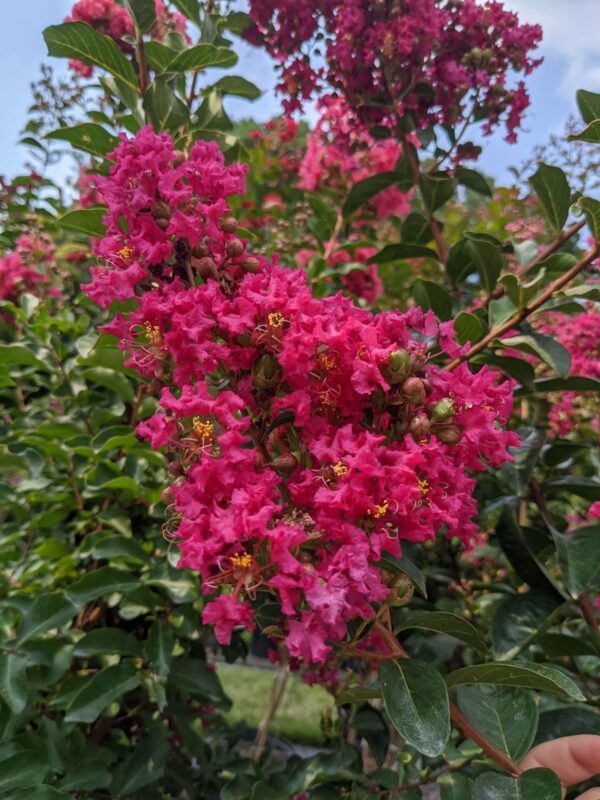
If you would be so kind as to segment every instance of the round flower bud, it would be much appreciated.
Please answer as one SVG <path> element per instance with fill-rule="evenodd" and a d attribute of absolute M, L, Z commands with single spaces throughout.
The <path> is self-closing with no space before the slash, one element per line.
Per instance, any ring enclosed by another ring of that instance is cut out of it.
<path fill-rule="evenodd" d="M 171 210 L 167 204 L 162 201 L 158 201 L 152 210 L 152 214 L 155 219 L 169 219 L 171 215 Z"/>
<path fill-rule="evenodd" d="M 225 248 L 226 253 L 228 257 L 232 258 L 236 258 L 242 255 L 244 251 L 244 246 L 240 239 L 231 239 L 226 243 Z"/>
<path fill-rule="evenodd" d="M 402 385 L 402 391 L 405 398 L 410 404 L 417 405 L 421 405 L 425 400 L 426 396 L 425 387 L 422 380 L 416 377 L 410 377 L 405 380 Z"/>
<path fill-rule="evenodd" d="M 192 258 L 192 265 L 196 271 L 203 277 L 216 276 L 217 272 L 217 266 L 215 261 L 209 257 L 204 257 L 197 260 Z"/>
<path fill-rule="evenodd" d="M 439 428 L 435 432 L 437 437 L 444 443 L 450 445 L 455 445 L 459 443 L 462 437 L 461 429 L 457 425 L 451 424 Z"/>
<path fill-rule="evenodd" d="M 191 250 L 191 254 L 196 258 L 202 258 L 210 256 L 210 250 L 206 244 L 201 243 Z"/>
<path fill-rule="evenodd" d="M 161 230 L 166 231 L 168 228 L 170 223 L 170 219 L 160 218 L 156 220 L 157 227 L 158 226 Z"/>
<path fill-rule="evenodd" d="M 294 472 L 298 465 L 297 459 L 292 452 L 284 452 L 270 461 L 269 466 L 277 470 L 281 475 L 288 476 Z"/>
<path fill-rule="evenodd" d="M 170 505 L 174 500 L 174 495 L 173 490 L 171 486 L 165 488 L 161 494 L 161 499 L 162 503 L 166 505 Z"/>
<path fill-rule="evenodd" d="M 388 362 L 383 371 L 385 377 L 391 385 L 395 385 L 405 380 L 410 373 L 411 365 L 411 360 L 408 351 L 404 349 L 400 349 L 393 352 L 389 355 Z"/>
<path fill-rule="evenodd" d="M 274 355 L 270 354 L 266 354 L 259 357 L 252 367 L 253 379 L 254 385 L 259 389 L 267 390 L 276 387 L 281 379 L 282 369 Z"/>
<path fill-rule="evenodd" d="M 237 230 L 238 224 L 237 220 L 235 218 L 230 216 L 231 217 L 227 217 L 221 221 L 221 229 L 226 233 L 233 233 Z"/>
<path fill-rule="evenodd" d="M 178 477 L 184 474 L 184 468 L 180 461 L 174 461 L 168 464 L 167 471 L 172 476 Z"/>
<path fill-rule="evenodd" d="M 260 268 L 260 262 L 258 258 L 252 257 L 247 257 L 240 265 L 247 271 L 253 273 L 257 273 Z"/>
<path fill-rule="evenodd" d="M 444 398 L 437 402 L 433 409 L 431 417 L 433 423 L 451 421 L 456 412 L 456 406 L 454 400 L 451 398 Z"/>
<path fill-rule="evenodd" d="M 420 412 L 410 421 L 410 431 L 418 438 L 426 436 L 430 433 L 430 420 L 424 412 Z"/>

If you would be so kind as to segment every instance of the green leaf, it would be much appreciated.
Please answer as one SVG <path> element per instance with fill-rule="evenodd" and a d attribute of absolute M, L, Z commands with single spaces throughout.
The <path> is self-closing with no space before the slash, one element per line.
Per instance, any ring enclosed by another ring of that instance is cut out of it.
<path fill-rule="evenodd" d="M 251 100 L 257 99 L 263 93 L 256 85 L 245 78 L 240 76 L 227 75 L 218 80 L 210 89 L 225 94 L 239 96 Z"/>
<path fill-rule="evenodd" d="M 23 615 L 17 634 L 17 643 L 22 644 L 33 637 L 38 636 L 50 630 L 61 627 L 75 615 L 77 608 L 62 592 L 39 594 Z"/>
<path fill-rule="evenodd" d="M 401 572 L 411 579 L 417 590 L 423 598 L 427 599 L 427 591 L 425 578 L 423 574 L 413 562 L 405 556 L 399 558 L 384 551 L 381 555 L 379 565 L 389 572 Z"/>
<path fill-rule="evenodd" d="M 533 695 L 529 692 L 517 689 L 471 686 L 460 686 L 457 692 L 458 705 L 461 711 L 474 726 L 479 731 L 491 742 L 517 762 L 528 752 L 533 742 L 537 729 L 539 713 L 537 704 Z"/>
<path fill-rule="evenodd" d="M 138 30 L 143 34 L 148 32 L 155 24 L 157 20 L 156 13 L 156 7 L 155 0 L 124 0 L 125 6 L 129 12 Z"/>
<path fill-rule="evenodd" d="M 234 51 L 227 48 L 219 47 L 209 44 L 198 44 L 179 53 L 172 60 L 165 71 L 169 72 L 183 72 L 204 69 L 211 67 L 229 67 L 235 65 L 238 59 L 237 55 Z"/>
<path fill-rule="evenodd" d="M 96 655 L 113 654 L 128 656 L 142 656 L 142 645 L 135 637 L 118 628 L 111 627 L 109 628 L 100 628 L 90 631 L 75 644 L 74 655 L 79 658 L 85 658 Z"/>
<path fill-rule="evenodd" d="M 155 41 L 149 41 L 144 44 L 146 59 L 151 66 L 160 72 L 164 72 L 172 60 L 175 52 L 165 45 Z"/>
<path fill-rule="evenodd" d="M 88 236 L 103 237 L 105 229 L 103 219 L 106 213 L 106 208 L 84 208 L 71 211 L 58 218 L 57 223 L 64 229 L 86 234 Z"/>
<path fill-rule="evenodd" d="M 456 181 L 446 173 L 438 172 L 439 173 L 421 174 L 420 182 L 423 199 L 427 208 L 433 213 L 451 199 L 455 192 L 456 188 Z"/>
<path fill-rule="evenodd" d="M 548 221 L 555 230 L 561 232 L 568 218 L 571 202 L 571 191 L 566 176 L 560 168 L 541 163 L 536 172 L 529 180 L 540 201 L 544 213 Z"/>
<path fill-rule="evenodd" d="M 150 628 L 146 645 L 146 653 L 149 660 L 153 665 L 155 673 L 160 676 L 167 676 L 169 673 L 175 639 L 173 627 L 162 621 L 155 621 Z"/>
<path fill-rule="evenodd" d="M 156 131 L 173 131 L 187 123 L 189 116 L 188 108 L 182 100 L 176 95 L 171 87 L 167 76 L 158 76 L 149 86 L 144 96 L 143 107 Z"/>
<path fill-rule="evenodd" d="M 462 617 L 448 612 L 434 611 L 412 616 L 402 622 L 398 630 L 401 631 L 415 628 L 443 633 L 464 642 L 483 655 L 487 653 L 487 647 L 474 626 Z"/>
<path fill-rule="evenodd" d="M 578 90 L 576 94 L 577 104 L 584 122 L 589 123 L 600 118 L 600 94 L 594 93 L 584 90 Z"/>
<path fill-rule="evenodd" d="M 552 771 L 545 769 L 533 769 L 521 774 L 518 778 L 514 778 L 496 773 L 486 773 L 478 777 L 475 781 L 473 792 L 473 800 L 562 800 L 563 796 L 562 787 L 559 779 Z"/>
<path fill-rule="evenodd" d="M 559 378 L 543 379 L 535 381 L 534 385 L 537 392 L 541 393 L 548 392 L 591 391 L 600 392 L 600 381 L 596 379 L 579 376 L 572 376 L 567 378 Z"/>
<path fill-rule="evenodd" d="M 82 605 L 103 596 L 113 593 L 122 593 L 130 591 L 138 585 L 138 578 L 132 574 L 111 566 L 104 566 L 86 574 L 69 586 L 67 590 L 67 596 L 75 603 Z"/>
<path fill-rule="evenodd" d="M 460 685 L 489 685 L 538 690 L 558 694 L 563 693 L 576 700 L 582 701 L 586 699 L 573 680 L 558 669 L 528 662 L 510 663 L 502 662 L 500 663 L 490 663 L 463 668 L 450 673 L 446 678 L 446 684 L 450 689 Z"/>
<path fill-rule="evenodd" d="M 120 397 L 126 402 L 133 403 L 135 399 L 135 392 L 132 384 L 126 375 L 118 371 L 104 367 L 93 367 L 82 372 L 81 377 L 88 382 L 95 383 L 112 391 Z"/>
<path fill-rule="evenodd" d="M 562 604 L 555 594 L 548 594 L 538 591 L 531 591 L 524 594 L 519 594 L 506 598 L 497 609 L 492 621 L 491 631 L 493 646 L 496 657 L 500 660 L 509 660 L 515 657 L 520 651 L 522 646 L 536 634 L 538 630 L 557 609 Z"/>
<path fill-rule="evenodd" d="M 113 39 L 99 33 L 90 26 L 81 22 L 68 22 L 46 28 L 43 34 L 48 50 L 48 55 L 53 56 L 79 60 L 108 71 L 128 87 L 136 91 L 138 90 L 137 78 L 133 66 L 119 49 Z"/>
<path fill-rule="evenodd" d="M 554 595 L 559 602 L 562 598 L 556 589 L 545 567 L 541 564 L 532 551 L 517 520 L 515 503 L 505 502 L 502 506 L 501 514 L 496 527 L 495 534 L 504 552 L 518 576 L 532 588 L 541 590 L 547 595 Z"/>
<path fill-rule="evenodd" d="M 129 537 L 115 535 L 100 539 L 93 547 L 93 552 L 96 558 L 110 560 L 114 558 L 120 558 L 137 563 L 149 563 L 150 557 L 137 540 Z"/>
<path fill-rule="evenodd" d="M 474 314 L 461 311 L 455 318 L 454 323 L 454 327 L 459 344 L 467 344 L 465 343 L 475 344 L 483 336 L 483 325 L 478 317 Z"/>
<path fill-rule="evenodd" d="M 26 708 L 28 693 L 28 688 L 26 674 L 27 659 L 23 656 L 17 653 L 9 652 L 0 653 L 0 693 L 14 714 L 19 714 Z"/>
<path fill-rule="evenodd" d="M 441 286 L 431 281 L 418 279 L 412 286 L 411 293 L 415 300 L 416 304 L 424 310 L 433 310 L 437 317 L 444 321 L 449 321 L 452 317 L 453 300 L 451 295 Z"/>
<path fill-rule="evenodd" d="M 47 784 L 29 786 L 18 790 L 10 794 L 10 800 L 74 800 L 73 795 L 57 789 Z"/>
<path fill-rule="evenodd" d="M 116 147 L 118 143 L 118 137 L 111 134 L 99 124 L 89 123 L 83 123 L 69 127 L 66 127 L 55 130 L 45 135 L 45 138 L 50 139 L 63 140 L 68 142 L 75 148 L 92 154 L 100 157 L 104 157 Z"/>
<path fill-rule="evenodd" d="M 440 800 L 472 800 L 472 780 L 461 773 L 456 773 L 447 774 L 436 780 L 441 792 Z"/>
<path fill-rule="evenodd" d="M 173 5 L 175 5 L 183 15 L 194 22 L 199 25 L 201 21 L 200 14 L 200 10 L 201 6 L 199 0 L 172 0 Z"/>
<path fill-rule="evenodd" d="M 181 691 L 197 695 L 218 704 L 228 703 L 224 693 L 218 678 L 214 671 L 210 670 L 205 662 L 198 659 L 183 656 L 173 660 L 170 671 L 170 679 Z"/>
<path fill-rule="evenodd" d="M 61 789 L 66 790 L 76 789 L 79 792 L 92 792 L 99 789 L 106 789 L 112 783 L 112 777 L 110 772 L 107 768 L 107 764 L 100 758 L 89 758 L 82 761 L 69 770 L 63 779 L 60 784 Z"/>
<path fill-rule="evenodd" d="M 577 598 L 582 592 L 590 587 L 600 587 L 600 522 L 576 529 L 566 535 L 560 534 L 557 530 L 552 532 L 556 546 L 562 574 L 571 596 Z"/>
<path fill-rule="evenodd" d="M 386 710 L 394 726 L 409 745 L 415 747 L 420 753 L 435 758 L 442 753 L 448 741 L 450 733 L 450 723 L 449 706 L 447 691 L 440 673 L 428 663 L 412 659 L 408 660 L 401 659 L 381 662 L 379 676 Z"/>
<path fill-rule="evenodd" d="M 575 206 L 586 215 L 588 225 L 593 236 L 596 241 L 600 241 L 600 201 L 593 198 L 585 197 L 580 197 Z"/>
<path fill-rule="evenodd" d="M 459 280 L 475 268 L 479 274 L 481 282 L 488 296 L 492 295 L 504 265 L 504 259 L 500 242 L 487 235 L 467 232 L 465 236 L 464 253 L 467 257 L 468 263 L 472 265 L 472 269 L 468 269 L 460 275 Z"/>
<path fill-rule="evenodd" d="M 50 366 L 40 359 L 27 347 L 20 344 L 15 343 L 11 344 L 0 344 L 0 366 L 34 366 L 45 371 L 50 371 Z"/>
<path fill-rule="evenodd" d="M 94 674 L 84 685 L 68 705 L 64 722 L 72 722 L 93 723 L 109 705 L 117 700 L 124 694 L 138 687 L 140 683 L 140 676 L 132 664 L 123 662 L 118 665 L 108 667 Z"/>
<path fill-rule="evenodd" d="M 416 212 L 412 212 L 402 221 L 401 232 L 401 238 L 403 243 L 408 244 L 410 243 L 422 245 L 428 244 L 433 239 L 430 225 L 428 219 L 422 214 Z M 437 259 L 437 253 L 433 250 L 434 254 Z"/>
<path fill-rule="evenodd" d="M 555 371 L 563 378 L 568 378 L 571 368 L 571 356 L 569 351 L 553 338 L 537 333 L 526 335 L 519 335 L 494 342 L 496 347 L 516 349 L 529 354 L 537 356 Z"/>
<path fill-rule="evenodd" d="M 580 496 L 591 502 L 600 501 L 600 482 L 588 478 L 571 475 L 549 481 L 543 485 L 553 492 L 558 491 L 563 491 Z"/>
<path fill-rule="evenodd" d="M 540 715 L 538 730 L 535 741 L 535 745 L 548 741 L 564 737 L 584 734 L 595 735 L 600 735 L 600 714 L 592 709 L 581 706 L 564 706 L 554 710 L 545 712 Z"/>
<path fill-rule="evenodd" d="M 486 178 L 480 173 L 474 170 L 462 167 L 458 167 L 455 172 L 458 183 L 477 193 L 487 197 L 492 197 L 492 190 Z"/>
<path fill-rule="evenodd" d="M 119 796 L 130 795 L 148 785 L 159 781 L 164 772 L 168 750 L 168 729 L 159 722 L 151 722 L 149 736 L 144 737 L 136 747 L 133 753 L 118 766 L 111 789 L 111 796 Z"/>
<path fill-rule="evenodd" d="M 377 253 L 368 259 L 368 263 L 388 263 L 394 261 L 417 258 L 424 258 L 438 260 L 438 255 L 435 250 L 418 244 L 411 244 L 399 243 L 385 246 Z"/>
<path fill-rule="evenodd" d="M 597 119 L 588 124 L 584 130 L 576 134 L 572 134 L 567 137 L 568 141 L 581 141 L 595 144 L 600 143 L 600 119 Z"/>
<path fill-rule="evenodd" d="M 13 799 L 17 793 L 13 790 L 23 787 L 32 787 L 41 783 L 49 770 L 50 766 L 40 752 L 32 750 L 22 750 L 0 762 L 0 792 L 5 797 Z M 29 793 L 23 796 L 30 797 Z M 33 790 L 28 790 L 33 795 Z"/>
<path fill-rule="evenodd" d="M 382 191 L 398 183 L 401 179 L 401 175 L 396 172 L 384 172 L 358 182 L 353 185 L 343 206 L 342 210 L 344 217 L 349 217 L 358 209 L 376 195 Z"/>

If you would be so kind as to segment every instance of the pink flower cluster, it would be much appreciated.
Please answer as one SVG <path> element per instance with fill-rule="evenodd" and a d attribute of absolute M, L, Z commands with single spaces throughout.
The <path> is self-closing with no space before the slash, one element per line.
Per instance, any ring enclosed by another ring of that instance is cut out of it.
<path fill-rule="evenodd" d="M 54 244 L 48 235 L 31 233 L 22 235 L 17 239 L 15 250 L 0 257 L 0 300 L 8 300 L 15 301 L 22 293 L 27 292 L 38 294 L 51 294 L 56 293 L 45 285 L 50 281 L 46 270 L 56 265 Z M 40 266 L 45 271 L 38 271 Z"/>
<path fill-rule="evenodd" d="M 127 37 L 133 37 L 135 33 L 133 22 L 127 10 L 115 0 L 77 0 L 65 22 L 82 22 L 88 24 L 99 32 L 112 38 L 123 52 L 128 54 L 133 52 L 133 46 Z M 169 31 L 176 31 L 185 35 L 186 25 L 186 20 L 183 15 L 166 7 L 163 0 L 155 0 L 157 20 L 152 33 L 154 38 L 162 40 Z M 70 60 L 69 67 L 86 79 L 92 76 L 93 68 L 89 64 L 76 60 Z"/>
<path fill-rule="evenodd" d="M 393 171 L 402 153 L 402 148 L 394 139 L 388 138 L 382 141 L 375 141 L 364 128 L 357 127 L 343 102 L 336 98 L 326 97 L 320 101 L 321 115 L 309 138 L 307 149 L 300 167 L 300 187 L 312 191 L 322 187 L 346 194 L 353 184 L 383 172 Z M 382 219 L 392 215 L 405 216 L 410 210 L 412 192 L 404 193 L 392 186 L 376 195 L 369 204 L 377 218 Z"/>
<path fill-rule="evenodd" d="M 245 34 L 252 43 L 266 47 L 281 67 L 282 79 L 279 87 L 287 96 L 285 103 L 288 112 L 301 108 L 303 99 L 310 97 L 321 81 L 340 94 L 361 120 L 374 124 L 387 123 L 390 108 L 393 114 L 403 116 L 410 112 L 419 128 L 441 123 L 457 126 L 469 116 L 474 101 L 478 110 L 478 119 L 486 119 L 484 131 L 489 132 L 503 119 L 507 127 L 509 141 L 514 141 L 529 99 L 522 81 L 514 87 L 507 86 L 507 71 L 529 73 L 541 62 L 530 55 L 541 39 L 541 27 L 519 23 L 518 16 L 494 0 L 405 0 L 391 3 L 372 0 L 250 0 L 250 11 L 254 24 Z M 322 53 L 324 47 L 326 67 L 316 66 L 306 54 L 312 50 Z"/>
<path fill-rule="evenodd" d="M 383 553 L 400 556 L 402 540 L 424 542 L 441 532 L 468 542 L 477 535 L 474 473 L 504 463 L 518 438 L 502 429 L 511 411 L 511 386 L 486 366 L 474 373 L 466 363 L 449 372 L 439 362 L 460 352 L 451 323 L 438 324 L 431 311 L 369 313 L 342 296 L 313 298 L 302 269 L 288 270 L 249 253 L 229 213 L 227 196 L 245 191 L 245 167 L 225 164 L 216 143 L 197 141 L 187 159 L 173 148 L 171 137 L 143 128 L 132 141 L 124 137 L 111 157 L 115 162 L 109 177 L 97 179 L 108 206 L 106 236 L 95 245 L 101 261 L 85 291 L 105 308 L 114 301 L 138 300 L 134 311 L 121 311 L 103 330 L 116 336 L 130 366 L 149 380 L 149 391 L 160 390 L 159 411 L 138 425 L 138 435 L 167 450 L 174 482 L 163 494 L 169 517 L 165 529 L 179 544 L 182 566 L 199 572 L 205 594 L 216 595 L 204 606 L 203 621 L 214 626 L 218 641 L 228 644 L 235 626 L 253 627 L 256 604 L 267 596 L 280 605 L 279 621 L 269 630 L 290 656 L 310 665 L 325 663 L 353 620 L 373 617 L 376 604 L 394 596 L 394 577 L 378 566 Z"/>
<path fill-rule="evenodd" d="M 553 337 L 571 353 L 571 375 L 600 379 L 600 313 L 595 307 L 591 306 L 577 314 L 549 313 L 546 319 L 537 327 L 545 334 Z M 582 421 L 589 420 L 596 432 L 600 434 L 600 425 L 598 413 L 600 409 L 596 393 L 563 392 L 558 400 L 554 403 L 550 412 L 550 420 L 553 428 L 561 436 L 567 435 L 577 428 Z"/>

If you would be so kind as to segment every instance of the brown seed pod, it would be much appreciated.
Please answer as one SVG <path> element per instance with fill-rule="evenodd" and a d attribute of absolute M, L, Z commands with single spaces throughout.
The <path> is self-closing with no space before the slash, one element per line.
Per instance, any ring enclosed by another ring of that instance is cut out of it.
<path fill-rule="evenodd" d="M 226 233 L 233 233 L 237 230 L 238 224 L 237 220 L 234 217 L 230 216 L 225 218 L 221 222 L 221 229 Z"/>
<path fill-rule="evenodd" d="M 230 239 L 226 244 L 225 249 L 227 256 L 231 258 L 235 258 L 239 257 L 243 254 L 244 250 L 244 246 L 241 240 L 237 239 Z"/>

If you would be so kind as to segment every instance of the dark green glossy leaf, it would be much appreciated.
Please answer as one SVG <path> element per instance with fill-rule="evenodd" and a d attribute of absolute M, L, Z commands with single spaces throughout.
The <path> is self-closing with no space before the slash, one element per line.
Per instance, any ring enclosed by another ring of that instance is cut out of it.
<path fill-rule="evenodd" d="M 107 559 L 120 558 L 137 563 L 149 563 L 150 557 L 137 540 L 129 537 L 121 536 L 116 536 L 111 536 L 100 539 L 93 547 L 93 553 L 99 559 Z"/>
<path fill-rule="evenodd" d="M 201 7 L 200 0 L 172 0 L 173 5 L 177 7 L 182 14 L 197 24 L 200 24 L 201 19 L 200 14 L 200 9 Z"/>
<path fill-rule="evenodd" d="M 146 653 L 148 658 L 153 665 L 154 671 L 157 675 L 164 676 L 168 675 L 171 663 L 175 637 L 173 628 L 165 622 L 161 621 L 155 621 L 150 628 L 146 645 Z"/>
<path fill-rule="evenodd" d="M 555 668 L 527 662 L 512 663 L 502 662 L 484 664 L 463 668 L 450 673 L 446 678 L 447 688 L 453 688 L 460 685 L 485 685 L 504 686 L 542 691 L 559 694 L 563 693 L 576 700 L 581 701 L 585 699 L 580 690 L 571 678 L 561 671 Z"/>
<path fill-rule="evenodd" d="M 142 656 L 142 645 L 138 639 L 122 630 L 112 627 L 107 628 L 100 628 L 91 631 L 84 636 L 75 644 L 74 655 L 80 658 L 86 658 L 91 656 L 107 654 L 117 654 L 125 656 Z"/>
<path fill-rule="evenodd" d="M 399 627 L 399 631 L 416 628 L 443 633 L 464 642 L 483 655 L 487 652 L 487 648 L 478 631 L 473 625 L 462 617 L 448 612 L 434 611 L 410 616 L 407 620 L 403 620 Z"/>
<path fill-rule="evenodd" d="M 75 615 L 77 608 L 74 603 L 61 592 L 52 593 L 39 595 L 29 607 L 23 616 L 20 626 L 17 632 L 17 643 L 21 644 L 50 630 L 61 627 Z"/>
<path fill-rule="evenodd" d="M 457 692 L 458 705 L 461 711 L 474 726 L 479 731 L 491 742 L 517 762 L 528 752 L 534 739 L 538 723 L 538 707 L 534 697 L 531 693 L 518 689 L 471 686 L 460 686 Z"/>
<path fill-rule="evenodd" d="M 198 659 L 189 658 L 184 656 L 174 659 L 171 665 L 170 678 L 182 691 L 197 695 L 222 705 L 227 703 L 222 687 L 214 671 L 209 669 L 205 662 Z"/>
<path fill-rule="evenodd" d="M 573 391 L 577 392 L 586 391 L 591 391 L 600 392 L 600 381 L 595 379 L 581 376 L 573 376 L 566 378 L 554 378 L 537 380 L 534 384 L 537 392 L 564 392 Z"/>
<path fill-rule="evenodd" d="M 487 197 L 492 197 L 492 191 L 490 185 L 485 177 L 480 172 L 462 167 L 458 167 L 454 173 L 459 183 L 474 192 Z"/>
<path fill-rule="evenodd" d="M 148 735 L 141 740 L 132 754 L 121 763 L 115 774 L 113 784 L 111 788 L 114 796 L 128 796 L 138 791 L 152 783 L 159 781 L 164 772 L 168 751 L 168 732 L 166 727 L 159 722 L 153 722 Z"/>
<path fill-rule="evenodd" d="M 15 343 L 11 344 L 0 344 L 0 366 L 34 366 L 45 371 L 50 371 L 50 365 L 38 358 L 30 348 L 20 344 Z"/>
<path fill-rule="evenodd" d="M 108 667 L 96 673 L 86 681 L 83 687 L 70 702 L 67 707 L 66 722 L 74 722 L 93 723 L 109 705 L 117 700 L 124 694 L 138 687 L 141 679 L 139 674 L 131 663 L 122 662 L 118 665 Z"/>
<path fill-rule="evenodd" d="M 562 800 L 563 795 L 560 780 L 554 773 L 546 769 L 529 770 L 518 777 L 514 778 L 496 773 L 487 773 L 479 776 L 475 781 L 473 792 L 473 800 Z"/>
<path fill-rule="evenodd" d="M 145 51 L 147 63 L 159 72 L 164 72 L 174 57 L 174 51 L 165 45 L 155 41 L 150 41 L 145 43 Z"/>
<path fill-rule="evenodd" d="M 504 265 L 504 259 L 500 242 L 485 234 L 469 233 L 465 234 L 464 254 L 472 268 L 467 267 L 467 274 L 474 269 L 478 272 L 483 287 L 488 295 L 491 296 L 496 286 L 499 277 Z M 464 268 L 461 279 L 465 274 Z"/>
<path fill-rule="evenodd" d="M 569 351 L 553 338 L 537 333 L 532 334 L 514 336 L 495 342 L 496 347 L 506 347 L 519 350 L 539 357 L 563 378 L 568 377 L 571 369 L 571 356 Z"/>
<path fill-rule="evenodd" d="M 560 168 L 541 163 L 536 172 L 529 180 L 540 201 L 547 220 L 556 231 L 561 232 L 568 218 L 571 201 L 571 192 L 566 176 Z"/>
<path fill-rule="evenodd" d="M 13 799 L 16 795 L 16 790 L 22 787 L 32 787 L 41 784 L 49 770 L 50 766 L 40 752 L 32 750 L 21 750 L 10 757 L 0 761 L 0 792 L 5 797 Z M 34 789 L 27 789 L 33 794 Z"/>
<path fill-rule="evenodd" d="M 173 131 L 187 123 L 189 116 L 188 108 L 185 104 L 175 93 L 169 84 L 169 79 L 165 76 L 159 76 L 149 86 L 144 96 L 143 107 L 156 131 Z"/>
<path fill-rule="evenodd" d="M 440 755 L 447 743 L 450 733 L 449 701 L 446 688 L 439 672 L 428 663 L 414 660 L 399 659 L 392 661 L 384 661 L 380 666 L 379 677 L 386 710 L 394 726 L 407 742 L 425 755 L 432 757 Z"/>
<path fill-rule="evenodd" d="M 600 735 L 600 715 L 597 710 L 580 706 L 562 707 L 554 710 L 543 712 L 540 716 L 538 730 L 535 741 L 535 745 L 563 737 L 586 734 L 593 735 Z"/>
<path fill-rule="evenodd" d="M 483 325 L 479 318 L 474 314 L 461 311 L 455 318 L 454 323 L 454 327 L 458 341 L 461 345 L 466 343 L 475 344 L 483 336 Z"/>
<path fill-rule="evenodd" d="M 67 141 L 75 148 L 92 154 L 100 157 L 104 157 L 115 148 L 119 141 L 117 137 L 111 134 L 99 124 L 89 123 L 82 123 L 69 127 L 61 128 L 46 134 L 45 138 Z"/>
<path fill-rule="evenodd" d="M 456 188 L 456 181 L 446 173 L 440 172 L 439 173 L 421 174 L 421 191 L 425 204 L 430 211 L 434 212 L 451 199 L 455 192 Z"/>
<path fill-rule="evenodd" d="M 27 659 L 19 653 L 7 652 L 2 652 L 0 655 L 0 695 L 2 695 L 10 708 L 15 714 L 20 714 L 27 705 L 28 689 L 26 674 Z"/>
<path fill-rule="evenodd" d="M 99 789 L 106 789 L 112 783 L 112 777 L 107 765 L 102 759 L 96 758 L 86 759 L 72 767 L 62 780 L 59 787 L 63 790 L 76 790 L 79 792 L 92 792 Z"/>
<path fill-rule="evenodd" d="M 376 195 L 382 191 L 398 183 L 401 177 L 397 172 L 384 172 L 358 182 L 353 185 L 342 209 L 344 217 L 349 217 L 358 209 Z"/>
<path fill-rule="evenodd" d="M 19 789 L 11 793 L 10 800 L 75 800 L 72 794 L 59 790 L 47 784 L 41 784 L 36 786 L 29 786 L 25 788 Z"/>
<path fill-rule="evenodd" d="M 572 597 L 577 597 L 585 590 L 591 587 L 600 587 L 600 522 L 577 529 L 565 535 L 561 534 L 557 531 L 552 531 L 557 550 L 559 562 L 564 580 Z"/>
<path fill-rule="evenodd" d="M 585 197 L 581 197 L 577 202 L 576 206 L 584 213 L 587 219 L 589 227 L 593 236 L 596 241 L 600 241 L 600 201 L 593 198 Z"/>
<path fill-rule="evenodd" d="M 76 209 L 67 213 L 60 217 L 57 221 L 60 226 L 66 230 L 75 231 L 90 236 L 103 237 L 105 228 L 103 218 L 106 213 L 106 209 L 102 207 L 100 208 L 94 208 Z"/>
<path fill-rule="evenodd" d="M 104 367 L 93 367 L 82 372 L 81 375 L 87 382 L 94 383 L 104 387 L 114 392 L 127 402 L 133 403 L 135 396 L 135 392 L 132 384 L 128 378 L 122 372 Z"/>
<path fill-rule="evenodd" d="M 433 310 L 437 317 L 446 322 L 452 318 L 453 300 L 451 295 L 440 285 L 431 281 L 418 279 L 412 286 L 411 291 L 417 305 L 424 310 Z"/>
<path fill-rule="evenodd" d="M 142 33 L 147 33 L 155 24 L 157 20 L 156 13 L 156 7 L 155 0 L 124 0 L 124 4 L 131 16 L 138 30 Z"/>
<path fill-rule="evenodd" d="M 111 566 L 105 566 L 87 573 L 68 587 L 67 595 L 74 603 L 81 605 L 112 593 L 121 593 L 130 591 L 138 585 L 137 576 Z"/>
<path fill-rule="evenodd" d="M 220 47 L 216 47 L 210 44 L 198 44 L 177 54 L 170 63 L 167 68 L 166 72 L 183 72 L 194 70 L 205 69 L 211 67 L 227 67 L 232 66 L 237 62 L 238 57 L 234 51 L 227 48 Z"/>
<path fill-rule="evenodd" d="M 582 117 L 584 121 L 589 124 L 595 120 L 600 119 L 600 94 L 594 93 L 584 90 L 578 90 L 576 93 L 577 104 Z"/>
<path fill-rule="evenodd" d="M 412 244 L 425 245 L 432 241 L 432 234 L 429 222 L 424 215 L 416 212 L 412 212 L 402 221 L 401 234 L 402 243 L 407 244 Z M 437 258 L 437 253 L 431 251 L 435 253 L 435 258 Z"/>
<path fill-rule="evenodd" d="M 509 660 L 515 657 L 520 651 L 522 646 L 534 637 L 538 630 L 546 621 L 561 605 L 562 601 L 556 597 L 555 593 L 549 594 L 538 591 L 531 591 L 524 594 L 519 594 L 509 597 L 501 603 L 497 609 L 492 621 L 491 633 L 494 651 L 497 658 L 503 660 Z"/>
<path fill-rule="evenodd" d="M 211 86 L 212 90 L 217 91 L 223 94 L 233 95 L 245 98 L 250 100 L 254 100 L 261 96 L 261 90 L 255 84 L 243 77 L 239 76 L 228 75 L 223 77 Z"/>
<path fill-rule="evenodd" d="M 572 134 L 567 137 L 569 141 L 581 141 L 596 144 L 600 143 L 600 119 L 597 119 L 588 124 L 584 130 L 576 134 Z"/>
<path fill-rule="evenodd" d="M 98 32 L 90 26 L 81 22 L 68 22 L 46 28 L 43 34 L 50 56 L 60 57 L 79 60 L 108 71 L 134 91 L 138 91 L 138 82 L 133 66 L 119 49 L 113 39 Z"/>
<path fill-rule="evenodd" d="M 572 475 L 548 481 L 545 486 L 553 492 L 557 491 L 574 494 L 592 502 L 600 500 L 600 482 L 594 480 L 589 478 Z"/>

